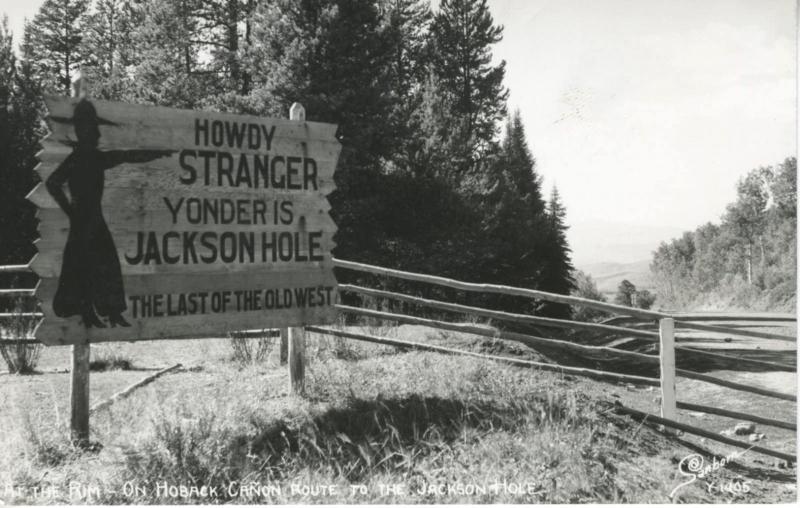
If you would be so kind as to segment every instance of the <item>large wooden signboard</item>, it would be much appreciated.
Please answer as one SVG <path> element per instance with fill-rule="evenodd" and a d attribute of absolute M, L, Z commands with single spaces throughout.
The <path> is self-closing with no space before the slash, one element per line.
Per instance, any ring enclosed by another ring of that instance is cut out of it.
<path fill-rule="evenodd" d="M 340 150 L 334 125 L 64 98 L 47 97 L 51 135 L 44 140 L 38 168 L 42 181 L 28 198 L 39 207 L 39 252 L 30 265 L 41 279 L 36 294 L 42 303 L 44 319 L 34 335 L 47 344 L 70 344 L 99 341 L 223 335 L 230 330 L 297 326 L 334 321 L 336 288 L 331 255 L 335 230 L 326 197 L 334 188 L 333 175 Z"/>

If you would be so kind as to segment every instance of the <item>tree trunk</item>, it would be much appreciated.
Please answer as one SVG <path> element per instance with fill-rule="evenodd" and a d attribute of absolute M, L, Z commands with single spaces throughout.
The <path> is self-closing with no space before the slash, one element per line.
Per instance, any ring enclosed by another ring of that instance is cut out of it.
<path fill-rule="evenodd" d="M 747 280 L 748 284 L 752 284 L 752 244 L 747 244 L 746 263 L 746 268 Z"/>

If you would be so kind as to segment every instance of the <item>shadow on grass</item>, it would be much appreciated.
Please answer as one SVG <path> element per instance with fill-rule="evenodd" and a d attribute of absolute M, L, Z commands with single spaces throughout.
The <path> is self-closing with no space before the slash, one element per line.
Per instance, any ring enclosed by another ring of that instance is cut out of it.
<path fill-rule="evenodd" d="M 264 482 L 282 481 L 307 471 L 323 471 L 348 481 L 361 481 L 375 473 L 411 474 L 422 459 L 445 450 L 455 441 L 477 441 L 484 432 L 509 431 L 531 424 L 568 426 L 580 423 L 578 408 L 584 409 L 586 405 L 577 403 L 575 397 L 540 396 L 512 402 L 472 401 L 412 395 L 407 397 L 387 399 L 351 399 L 342 407 L 329 409 L 316 415 L 296 414 L 277 420 L 259 415 L 250 416 L 250 427 L 234 431 L 224 424 L 218 426 L 213 413 L 187 425 L 179 418 L 163 418 L 155 423 L 155 437 L 147 446 L 127 456 L 125 476 L 144 484 L 165 481 L 212 485 L 243 478 Z"/>
<path fill-rule="evenodd" d="M 294 429 L 284 421 L 270 423 L 252 422 L 258 430 L 257 435 L 239 436 L 234 439 L 238 447 L 246 446 L 249 454 L 264 457 L 275 466 L 289 455 L 293 455 L 307 465 L 313 464 L 331 466 L 350 481 L 357 480 L 376 467 L 393 469 L 414 464 L 414 458 L 458 439 L 463 439 L 467 430 L 486 432 L 493 430 L 512 430 L 527 423 L 560 423 L 577 420 L 575 405 L 563 400 L 531 399 L 512 404 L 499 404 L 488 401 L 467 401 L 415 395 L 403 398 L 378 400 L 351 399 L 345 408 L 329 409 Z"/>

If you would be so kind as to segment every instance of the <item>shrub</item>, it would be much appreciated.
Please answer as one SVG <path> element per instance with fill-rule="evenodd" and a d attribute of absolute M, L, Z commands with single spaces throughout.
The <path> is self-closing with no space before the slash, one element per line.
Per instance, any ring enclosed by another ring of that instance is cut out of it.
<path fill-rule="evenodd" d="M 116 352 L 112 351 L 107 347 L 98 350 L 96 347 L 92 348 L 95 353 L 95 358 L 90 361 L 89 367 L 90 371 L 126 370 L 130 370 L 133 369 L 133 362 L 128 358 Z"/>
<path fill-rule="evenodd" d="M 38 306 L 35 300 L 31 298 L 18 298 L 15 302 L 12 312 L 13 316 L 4 320 L 0 326 L 1 337 L 0 342 L 0 353 L 6 363 L 10 373 L 25 374 L 33 373 L 38 362 L 43 346 L 37 343 L 21 344 L 3 344 L 3 339 L 23 340 L 32 338 L 36 323 L 35 319 L 24 315 L 24 314 L 38 311 Z"/>
<path fill-rule="evenodd" d="M 602 302 L 607 300 L 598 289 L 595 282 L 590 275 L 580 270 L 576 270 L 574 274 L 576 286 L 570 295 Z M 575 306 L 573 313 L 573 319 L 580 321 L 597 321 L 608 316 L 608 313 L 587 307 Z"/>
<path fill-rule="evenodd" d="M 243 365 L 252 364 L 264 361 L 269 355 L 274 345 L 277 330 L 269 330 L 264 336 L 253 338 L 245 332 L 229 332 L 230 343 L 233 351 L 232 359 L 236 362 Z"/>

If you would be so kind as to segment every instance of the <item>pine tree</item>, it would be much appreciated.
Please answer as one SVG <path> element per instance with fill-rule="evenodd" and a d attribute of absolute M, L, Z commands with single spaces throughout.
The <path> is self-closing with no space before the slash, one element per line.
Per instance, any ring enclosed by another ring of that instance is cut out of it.
<path fill-rule="evenodd" d="M 506 125 L 506 134 L 501 147 L 501 170 L 507 173 L 528 208 L 528 213 L 532 216 L 541 216 L 545 210 L 545 205 L 541 190 L 541 178 L 535 170 L 535 160 L 529 148 L 524 127 L 519 110 L 516 110 Z"/>
<path fill-rule="evenodd" d="M 206 66 L 202 57 L 202 45 L 197 42 L 201 35 L 200 22 L 196 17 L 201 0 L 149 0 L 140 5 L 143 23 L 136 28 L 132 36 L 138 52 L 133 87 L 130 91 L 130 101 L 185 108 L 198 108 L 220 91 L 218 86 L 219 80 Z"/>
<path fill-rule="evenodd" d="M 32 21 L 26 27 L 31 60 L 36 62 L 38 73 L 42 76 L 45 89 L 50 92 L 58 92 L 66 95 L 70 94 L 72 74 L 85 60 L 82 43 L 86 34 L 86 24 L 89 0 L 45 0 Z"/>
<path fill-rule="evenodd" d="M 110 100 L 125 100 L 133 82 L 132 69 L 138 62 L 137 47 L 134 41 L 135 28 L 143 22 L 142 11 L 133 0 L 97 0 L 94 11 L 88 16 L 86 34 L 83 44 L 86 55 L 86 67 L 83 69 L 92 85 L 92 93 L 94 97 Z"/>
<path fill-rule="evenodd" d="M 383 249 L 382 242 L 385 236 L 379 217 L 383 215 L 380 201 L 382 164 L 395 150 L 394 127 L 390 121 L 394 105 L 389 67 L 390 49 L 381 12 L 373 0 L 306 0 L 301 2 L 278 0 L 260 5 L 254 16 L 254 45 L 248 50 L 249 67 L 253 73 L 254 88 L 249 97 L 252 110 L 272 115 L 286 117 L 292 102 L 300 102 L 306 109 L 308 119 L 339 124 L 337 135 L 342 144 L 336 180 L 338 190 L 330 196 L 332 212 L 338 226 L 337 255 L 364 258 L 368 253 Z"/>
<path fill-rule="evenodd" d="M 495 66 L 491 65 L 492 57 L 491 46 L 502 39 L 502 27 L 495 25 L 486 0 L 443 0 L 432 24 L 432 69 L 442 86 L 453 98 L 448 124 L 458 132 L 458 140 L 453 157 L 459 173 L 477 169 L 476 165 L 488 153 L 492 151 L 498 121 L 506 114 L 506 101 L 509 93 L 504 87 L 505 61 Z"/>
<path fill-rule="evenodd" d="M 255 0 L 205 0 L 198 4 L 195 14 L 198 24 L 198 35 L 195 40 L 208 60 L 206 68 L 210 76 L 215 78 L 217 92 L 207 98 L 206 104 L 215 109 L 237 112 L 248 109 L 246 97 L 253 89 L 252 69 L 248 66 L 248 52 L 260 42 L 254 38 L 254 26 L 256 9 L 259 2 Z M 264 65 L 263 61 L 251 61 L 255 68 Z"/>
<path fill-rule="evenodd" d="M 429 77 L 428 62 L 428 33 L 432 16 L 428 0 L 386 0 L 383 4 L 384 32 L 388 49 L 389 92 L 393 106 L 391 116 L 388 120 L 394 128 L 395 145 L 387 165 L 387 170 L 402 170 L 417 174 L 425 173 L 425 165 L 422 161 L 425 138 L 421 133 L 424 116 L 421 109 L 427 93 L 426 83 Z"/>
<path fill-rule="evenodd" d="M 304 104 L 309 119 L 337 123 L 339 127 L 338 135 L 343 144 L 342 166 L 377 167 L 378 161 L 392 153 L 393 127 L 387 121 L 392 113 L 391 77 L 389 69 L 390 47 L 381 13 L 373 0 L 307 0 L 300 2 L 288 0 L 277 0 L 262 5 L 256 10 L 253 37 L 256 42 L 249 52 L 249 65 L 259 89 L 253 92 L 265 101 L 269 114 L 286 117 L 292 102 Z"/>
<path fill-rule="evenodd" d="M 540 286 L 541 290 L 561 294 L 568 294 L 575 289 L 575 282 L 572 274 L 574 270 L 571 260 L 571 253 L 566 236 L 567 225 L 565 221 L 566 211 L 561 201 L 557 188 L 553 187 L 547 206 L 547 231 L 548 235 L 547 250 L 544 257 L 545 266 Z M 562 318 L 569 318 L 571 314 L 570 306 L 546 302 L 539 309 L 540 314 Z"/>
<path fill-rule="evenodd" d="M 17 61 L 13 56 L 12 38 L 4 22 L 0 28 L 0 64 L 4 72 L 0 80 L 0 263 L 27 263 L 35 252 L 33 241 L 36 236 L 35 207 L 24 198 L 34 186 L 36 177 L 34 168 L 37 163 L 36 154 L 39 149 L 39 141 L 45 132 L 42 121 L 43 116 L 42 91 L 30 52 L 30 45 L 26 37 L 22 46 L 22 58 Z"/>
<path fill-rule="evenodd" d="M 535 169 L 535 161 L 528 146 L 523 124 L 518 111 L 507 121 L 505 136 L 501 144 L 499 153 L 486 176 L 487 185 L 492 190 L 486 197 L 487 213 L 484 228 L 488 242 L 493 248 L 493 263 L 487 275 L 489 280 L 532 288 L 539 287 L 544 266 L 541 261 L 548 237 L 546 230 L 545 204 L 541 194 L 541 181 Z"/>

